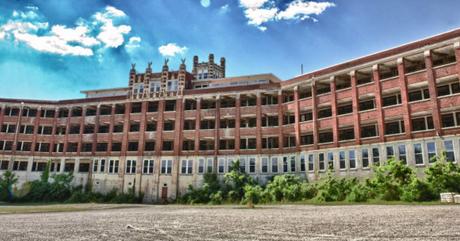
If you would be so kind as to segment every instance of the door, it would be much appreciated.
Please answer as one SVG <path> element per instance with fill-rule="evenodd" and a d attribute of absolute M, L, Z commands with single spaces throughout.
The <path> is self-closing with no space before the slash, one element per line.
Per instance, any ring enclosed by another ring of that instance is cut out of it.
<path fill-rule="evenodd" d="M 162 186 L 161 194 L 161 198 L 162 202 L 166 202 L 167 200 L 168 188 L 169 187 L 165 186 L 163 188 Z"/>

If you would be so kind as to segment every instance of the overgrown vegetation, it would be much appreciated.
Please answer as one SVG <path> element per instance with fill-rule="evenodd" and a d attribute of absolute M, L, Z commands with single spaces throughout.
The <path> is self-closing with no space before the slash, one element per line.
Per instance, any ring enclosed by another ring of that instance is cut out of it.
<path fill-rule="evenodd" d="M 385 165 L 374 167 L 372 177 L 361 181 L 356 178 L 337 178 L 330 169 L 325 178 L 315 183 L 310 183 L 306 180 L 302 180 L 299 176 L 288 174 L 274 176 L 266 185 L 260 185 L 247 174 L 239 169 L 239 161 L 233 163 L 230 172 L 225 175 L 223 181 L 219 181 L 216 174 L 209 173 L 205 175 L 203 187 L 199 188 L 189 187 L 189 192 L 180 198 L 180 202 L 189 204 L 204 203 L 216 204 L 227 203 L 239 203 L 246 204 L 250 207 L 260 203 L 293 202 L 310 200 L 317 203 L 346 201 L 350 202 L 365 202 L 373 200 L 415 202 L 433 201 L 439 199 L 440 192 L 460 192 L 460 168 L 452 163 L 446 161 L 444 155 L 436 158 L 435 163 L 426 168 L 424 178 L 418 178 L 414 169 L 400 161 L 393 159 L 388 160 Z"/>
<path fill-rule="evenodd" d="M 0 201 L 13 202 L 44 202 L 42 203 L 53 202 L 80 203 L 94 202 L 103 203 L 138 203 L 142 202 L 143 196 L 142 195 L 135 196 L 134 189 L 130 189 L 127 193 L 119 193 L 116 188 L 105 194 L 93 192 L 91 186 L 87 185 L 86 187 L 79 186 L 75 187 L 72 185 L 73 177 L 72 173 L 50 175 L 50 163 L 48 163 L 44 171 L 41 175 L 40 179 L 23 184 L 22 188 L 13 193 L 12 189 L 18 180 L 14 173 L 10 171 L 5 172 L 2 178 L 0 176 Z"/>

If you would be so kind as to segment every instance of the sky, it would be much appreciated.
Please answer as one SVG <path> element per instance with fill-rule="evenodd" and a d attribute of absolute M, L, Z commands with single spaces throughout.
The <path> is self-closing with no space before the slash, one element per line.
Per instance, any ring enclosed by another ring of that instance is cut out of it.
<path fill-rule="evenodd" d="M 51 100 L 82 98 L 81 90 L 125 87 L 128 83 L 128 74 L 132 63 L 136 63 L 137 71 L 144 72 L 148 62 L 152 61 L 154 71 L 160 71 L 165 58 L 169 59 L 170 69 L 177 69 L 181 58 L 186 58 L 187 69 L 191 71 L 193 55 L 198 55 L 203 62 L 211 52 L 218 59 L 226 56 L 227 76 L 233 76 L 263 73 L 273 73 L 284 81 L 300 74 L 300 64 L 304 66 L 305 73 L 454 29 L 460 27 L 460 0 L 327 0 L 319 1 L 297 0 L 91 0 L 72 1 L 68 0 L 0 0 L 0 98 L 46 99 Z"/>

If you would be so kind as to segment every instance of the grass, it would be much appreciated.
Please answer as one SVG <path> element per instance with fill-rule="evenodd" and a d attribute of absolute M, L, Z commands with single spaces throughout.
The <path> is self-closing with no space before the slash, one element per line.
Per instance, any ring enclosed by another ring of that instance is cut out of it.
<path fill-rule="evenodd" d="M 96 204 L 92 203 L 84 204 L 57 204 L 53 203 L 41 204 L 34 203 L 12 204 L 4 204 L 0 203 L 0 215 L 9 214 L 39 213 L 62 212 L 75 212 L 80 211 L 101 210 L 138 207 L 140 205 L 111 204 Z"/>

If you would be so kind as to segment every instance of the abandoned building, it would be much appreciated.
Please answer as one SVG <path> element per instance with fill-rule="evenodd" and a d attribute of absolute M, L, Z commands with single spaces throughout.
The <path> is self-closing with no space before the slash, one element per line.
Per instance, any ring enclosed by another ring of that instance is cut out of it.
<path fill-rule="evenodd" d="M 13 170 L 19 177 L 21 183 L 39 178 L 49 159 L 52 172 L 74 172 L 76 185 L 91 182 L 95 191 L 105 192 L 115 188 L 126 191 L 130 188 L 144 193 L 146 202 L 166 198 L 173 199 L 187 191 L 189 185 L 200 186 L 205 172 L 214 172 L 221 176 L 227 172 L 233 161 L 239 160 L 241 168 L 262 183 L 278 173 L 294 173 L 315 181 L 324 175 L 330 166 L 338 176 L 368 177 L 373 167 L 392 157 L 399 159 L 414 167 L 420 175 L 433 161 L 432 157 L 445 152 L 448 161 L 460 163 L 460 29 L 449 32 L 282 81 L 272 74 L 261 74 L 227 78 L 225 57 L 216 61 L 211 53 L 204 63 L 195 55 L 191 72 L 187 71 L 185 59 L 175 71 L 171 71 L 166 60 L 160 72 L 154 72 L 150 62 L 142 73 L 133 64 L 129 73 L 128 87 L 122 88 L 82 91 L 87 98 L 57 101 L 10 99 L 0 99 L 0 175 L 6 170 Z"/>

